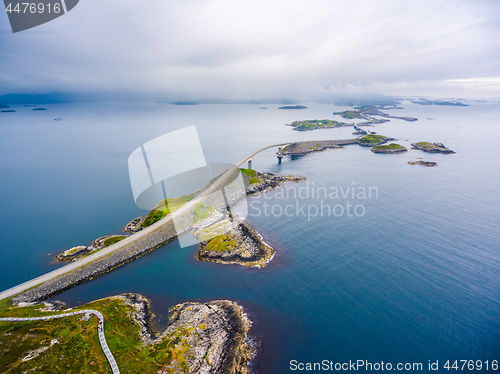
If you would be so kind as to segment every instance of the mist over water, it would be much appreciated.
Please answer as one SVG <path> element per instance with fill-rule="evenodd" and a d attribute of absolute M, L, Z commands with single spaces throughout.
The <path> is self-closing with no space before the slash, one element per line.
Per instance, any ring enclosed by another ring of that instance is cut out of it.
<path fill-rule="evenodd" d="M 308 197 L 297 201 L 307 206 L 346 204 L 363 205 L 364 215 L 339 216 L 265 215 L 250 207 L 248 221 L 276 250 L 276 257 L 264 270 L 201 262 L 194 259 L 195 247 L 180 248 L 176 240 L 135 261 L 55 297 L 73 305 L 124 292 L 138 292 L 152 299 L 158 326 L 165 326 L 168 307 L 183 301 L 228 298 L 243 304 L 254 323 L 250 334 L 261 343 L 254 368 L 257 373 L 288 373 L 290 359 L 302 362 L 365 360 L 373 362 L 422 362 L 425 370 L 428 361 L 500 359 L 500 273 L 499 236 L 500 177 L 496 171 L 500 159 L 498 122 L 500 107 L 499 103 L 474 103 L 469 107 L 421 106 L 404 102 L 404 109 L 385 111 L 393 115 L 418 117 L 418 122 L 392 121 L 368 129 L 394 138 L 407 147 L 418 141 L 441 142 L 458 153 L 452 155 L 430 154 L 417 151 L 391 155 L 377 154 L 356 145 L 314 153 L 278 164 L 272 149 L 253 159 L 253 167 L 259 171 L 306 176 L 307 182 L 285 185 L 284 191 L 276 190 L 248 199 L 255 208 L 266 202 L 277 212 L 297 203 L 291 190 L 303 187 L 376 188 L 379 196 L 368 199 Z M 3 229 L 0 286 L 5 289 L 61 266 L 52 260 L 57 253 L 76 245 L 85 245 L 100 236 L 120 232 L 125 224 L 142 213 L 134 204 L 127 171 L 127 158 L 131 151 L 152 138 L 186 126 L 196 125 L 209 162 L 237 162 L 250 152 L 265 145 L 289 141 L 352 138 L 352 128 L 298 132 L 283 124 L 302 119 L 337 119 L 331 113 L 349 108 L 310 103 L 307 110 L 276 110 L 277 106 L 225 105 L 178 106 L 148 103 L 104 103 L 92 104 L 47 105 L 47 112 L 32 112 L 32 108 L 14 107 L 17 113 L 2 113 L 0 120 L 1 224 Z M 419 159 L 438 162 L 434 168 L 406 164 Z"/>

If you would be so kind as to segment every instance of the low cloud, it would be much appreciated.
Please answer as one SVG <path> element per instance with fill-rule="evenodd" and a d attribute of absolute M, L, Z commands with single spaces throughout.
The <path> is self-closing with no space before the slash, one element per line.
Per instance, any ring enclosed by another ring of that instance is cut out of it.
<path fill-rule="evenodd" d="M 500 85 L 496 77 L 500 76 L 500 4 L 496 1 L 406 1 L 394 0 L 376 1 L 293 1 L 259 0 L 243 2 L 228 0 L 203 1 L 189 0 L 180 2 L 153 0 L 146 3 L 117 0 L 102 2 L 94 0 L 81 0 L 77 7 L 66 15 L 30 31 L 11 35 L 6 14 L 0 15 L 0 94 L 15 92 L 99 92 L 114 91 L 133 92 L 146 95 L 177 95 L 181 97 L 251 97 L 292 96 L 304 93 L 345 92 L 349 93 L 370 92 L 404 95 L 416 94 L 452 96 L 455 89 L 463 96 L 500 96 Z"/>

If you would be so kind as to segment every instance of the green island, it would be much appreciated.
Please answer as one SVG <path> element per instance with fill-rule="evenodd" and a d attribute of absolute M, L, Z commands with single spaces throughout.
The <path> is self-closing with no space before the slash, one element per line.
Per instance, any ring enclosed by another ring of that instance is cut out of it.
<path fill-rule="evenodd" d="M 371 149 L 372 152 L 377 153 L 398 153 L 407 152 L 407 150 L 405 147 L 395 143 L 390 143 L 392 144 L 375 146 Z"/>
<path fill-rule="evenodd" d="M 151 313 L 149 300 L 137 294 L 123 294 L 91 302 L 75 308 L 70 311 L 92 309 L 101 312 L 104 317 L 104 330 L 107 343 L 122 373 L 191 373 L 196 367 L 210 368 L 229 373 L 248 373 L 248 364 L 252 356 L 252 349 L 245 340 L 250 324 L 243 314 L 243 309 L 238 305 L 226 300 L 214 301 L 206 303 L 183 303 L 170 308 L 169 326 L 160 334 L 153 329 L 151 321 L 155 316 Z M 0 368 L 2 373 L 25 373 L 29 372 L 58 373 L 112 373 L 99 341 L 97 318 L 83 314 L 42 321 L 0 322 Z M 35 317 L 61 314 L 62 303 L 47 303 L 28 306 L 13 306 L 9 299 L 0 301 L 0 317 Z M 220 357 L 219 362 L 210 363 L 206 355 L 211 351 Z M 216 336 L 224 338 L 217 341 Z"/>
<path fill-rule="evenodd" d="M 321 120 L 311 120 L 295 121 L 288 125 L 294 128 L 294 130 L 299 131 L 304 131 L 325 128 L 331 128 L 347 126 L 351 126 L 352 125 L 332 120 L 325 119 Z"/>

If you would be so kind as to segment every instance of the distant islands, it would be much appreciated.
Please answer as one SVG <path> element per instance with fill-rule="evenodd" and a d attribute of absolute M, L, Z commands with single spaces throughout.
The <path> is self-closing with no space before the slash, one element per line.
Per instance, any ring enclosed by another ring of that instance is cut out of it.
<path fill-rule="evenodd" d="M 308 107 L 307 106 L 299 105 L 288 105 L 286 106 L 278 107 L 278 109 L 285 109 L 289 110 L 298 109 L 308 109 Z"/>
<path fill-rule="evenodd" d="M 462 102 L 455 101 L 437 100 L 420 99 L 416 100 L 411 100 L 412 103 L 422 105 L 432 105 L 451 106 L 469 106 L 471 105 L 460 103 Z"/>
<path fill-rule="evenodd" d="M 417 121 L 417 118 L 409 117 L 400 117 L 387 114 L 380 111 L 381 106 L 371 105 L 356 106 L 354 110 L 347 110 L 340 112 L 334 112 L 333 114 L 349 120 L 356 119 L 361 119 L 366 121 L 358 123 L 350 123 L 340 122 L 335 120 L 325 119 L 320 120 L 316 119 L 312 120 L 305 120 L 295 121 L 287 125 L 292 127 L 295 131 L 306 131 L 318 129 L 333 128 L 352 126 L 356 129 L 355 134 L 364 134 L 369 132 L 360 129 L 359 126 L 371 126 L 375 124 L 381 124 L 389 121 L 388 118 L 399 119 L 410 122 Z M 381 119 L 375 118 L 372 116 L 379 116 L 384 117 Z M 389 109 L 384 106 L 382 107 L 385 109 Z"/>

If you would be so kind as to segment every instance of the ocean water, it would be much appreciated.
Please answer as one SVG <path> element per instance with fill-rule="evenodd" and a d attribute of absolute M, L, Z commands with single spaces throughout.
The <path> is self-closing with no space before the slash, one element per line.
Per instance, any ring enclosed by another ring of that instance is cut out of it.
<path fill-rule="evenodd" d="M 373 154 L 369 149 L 354 145 L 278 162 L 272 149 L 254 158 L 253 167 L 261 171 L 305 176 L 308 181 L 251 198 L 248 221 L 277 250 L 274 260 L 264 269 L 198 262 L 194 259 L 195 247 L 180 248 L 176 240 L 137 260 L 55 297 L 72 305 L 124 292 L 138 292 L 152 299 L 158 327 L 165 326 L 168 307 L 183 301 L 225 298 L 241 302 L 254 322 L 250 335 L 259 343 L 253 371 L 259 373 L 289 373 L 291 360 L 303 362 L 366 360 L 372 363 L 422 363 L 426 373 L 428 362 L 439 360 L 440 373 L 446 360 L 500 360 L 500 252 L 499 238 L 500 177 L 497 171 L 500 158 L 499 103 L 473 103 L 468 107 L 421 106 L 404 102 L 404 109 L 386 111 L 394 115 L 418 117 L 417 123 L 393 119 L 369 129 L 395 138 L 404 146 L 417 141 L 441 142 L 458 153 L 452 155 L 432 154 L 415 151 L 395 155 Z M 352 128 L 297 132 L 284 125 L 294 120 L 333 118 L 332 112 L 348 108 L 310 102 L 307 110 L 277 110 L 277 106 L 227 105 L 176 106 L 150 103 L 47 104 L 47 111 L 33 113 L 32 108 L 14 107 L 19 112 L 0 115 L 0 178 L 3 235 L 1 247 L 0 286 L 5 289 L 57 267 L 52 256 L 72 246 L 89 243 L 98 236 L 120 232 L 126 223 L 143 212 L 135 207 L 128 179 L 127 157 L 136 147 L 157 136 L 187 126 L 196 125 L 209 162 L 235 162 L 261 146 L 286 141 L 351 138 Z M 406 164 L 421 158 L 439 163 L 433 168 Z M 362 191 L 373 193 L 363 198 Z"/>

